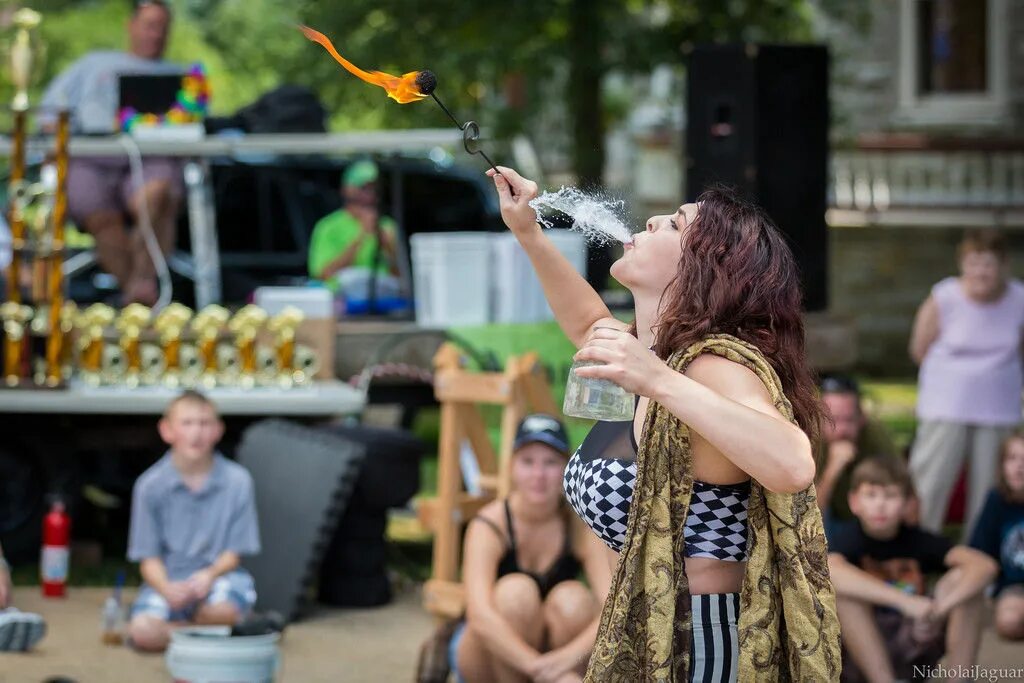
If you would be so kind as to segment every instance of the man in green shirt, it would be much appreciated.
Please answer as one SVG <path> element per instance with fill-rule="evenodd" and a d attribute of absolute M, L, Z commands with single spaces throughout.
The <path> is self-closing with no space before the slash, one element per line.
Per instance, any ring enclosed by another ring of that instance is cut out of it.
<path fill-rule="evenodd" d="M 308 269 L 311 277 L 321 280 L 334 292 L 358 299 L 366 298 L 371 273 L 377 275 L 378 296 L 383 289 L 394 290 L 397 284 L 393 276 L 398 274 L 396 251 L 396 224 L 390 217 L 379 215 L 377 185 L 379 174 L 378 166 L 371 160 L 357 160 L 344 171 L 341 191 L 346 205 L 318 221 L 312 234 L 308 257 Z"/>
<path fill-rule="evenodd" d="M 859 386 L 851 377 L 831 375 L 823 378 L 820 383 L 821 396 L 826 412 L 817 457 L 816 489 L 818 504 L 825 518 L 827 534 L 835 524 L 854 519 L 848 501 L 851 471 L 862 460 L 878 456 L 895 457 L 898 452 L 885 426 L 864 414 Z"/>

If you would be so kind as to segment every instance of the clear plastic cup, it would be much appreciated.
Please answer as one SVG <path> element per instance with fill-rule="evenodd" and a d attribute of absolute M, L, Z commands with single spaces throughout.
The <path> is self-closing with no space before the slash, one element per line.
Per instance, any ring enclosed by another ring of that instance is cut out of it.
<path fill-rule="evenodd" d="M 570 369 L 562 412 L 567 416 L 606 421 L 630 421 L 634 418 L 635 396 L 609 380 L 578 377 L 575 371 L 581 367 L 595 366 L 604 364 L 596 361 L 575 361 Z"/>

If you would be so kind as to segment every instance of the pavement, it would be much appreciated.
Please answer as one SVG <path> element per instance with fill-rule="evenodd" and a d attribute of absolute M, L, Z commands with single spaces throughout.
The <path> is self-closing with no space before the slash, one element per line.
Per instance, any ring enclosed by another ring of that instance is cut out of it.
<path fill-rule="evenodd" d="M 390 605 L 371 609 L 318 609 L 288 628 L 281 644 L 282 662 L 277 683 L 385 683 L 412 681 L 420 645 L 433 629 L 433 618 L 422 609 L 418 590 L 409 589 L 398 595 Z M 169 683 L 171 679 L 161 655 L 141 655 L 124 646 L 106 646 L 101 643 L 101 606 L 111 590 L 103 588 L 72 588 L 66 599 L 43 599 L 37 586 L 14 589 L 13 604 L 22 610 L 41 613 L 48 622 L 49 632 L 37 648 L 28 654 L 0 654 L 0 683 L 39 683 L 60 675 L 77 683 Z M 128 591 L 126 598 L 134 598 L 134 591 Z"/>
<path fill-rule="evenodd" d="M 372 609 L 318 609 L 288 628 L 281 644 L 282 663 L 277 683 L 387 683 L 413 681 L 419 646 L 433 629 L 433 618 L 422 609 L 419 589 L 409 588 L 398 594 L 392 604 Z M 24 611 L 40 612 L 48 621 L 49 633 L 36 650 L 27 654 L 0 654 L 0 683 L 39 683 L 59 675 L 78 683 L 167 683 L 171 680 L 161 655 L 140 655 L 123 646 L 101 645 L 101 605 L 111 590 L 102 588 L 73 588 L 66 599 L 42 599 L 38 587 L 21 587 L 14 590 L 14 604 Z M 1024 644 L 1001 641 L 987 624 L 979 657 L 979 681 L 1024 681 Z"/>

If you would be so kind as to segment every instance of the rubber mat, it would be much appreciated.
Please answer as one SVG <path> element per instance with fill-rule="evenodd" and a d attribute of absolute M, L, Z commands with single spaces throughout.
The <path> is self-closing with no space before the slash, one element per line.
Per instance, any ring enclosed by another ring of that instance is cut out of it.
<path fill-rule="evenodd" d="M 249 470 L 254 480 L 262 549 L 258 556 L 245 558 L 243 565 L 253 574 L 258 595 L 257 610 L 277 610 L 290 621 L 298 615 L 309 586 L 316 576 L 319 563 L 339 521 L 349 502 L 365 456 L 363 445 L 326 430 L 313 428 L 277 419 L 258 422 L 246 430 L 237 451 L 237 461 Z"/>

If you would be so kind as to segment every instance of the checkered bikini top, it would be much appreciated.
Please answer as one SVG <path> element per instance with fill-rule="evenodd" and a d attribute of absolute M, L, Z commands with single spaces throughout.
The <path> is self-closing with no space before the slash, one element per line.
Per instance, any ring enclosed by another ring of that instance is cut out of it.
<path fill-rule="evenodd" d="M 563 482 L 568 500 L 577 513 L 609 547 L 619 552 L 624 544 L 626 527 L 636 474 L 636 461 L 637 446 L 631 422 L 602 422 L 596 423 L 567 466 Z M 728 561 L 745 561 L 747 557 L 747 510 L 750 493 L 750 481 L 727 485 L 709 483 L 695 480 L 684 530 L 684 556 L 689 557 L 704 557 Z"/>

